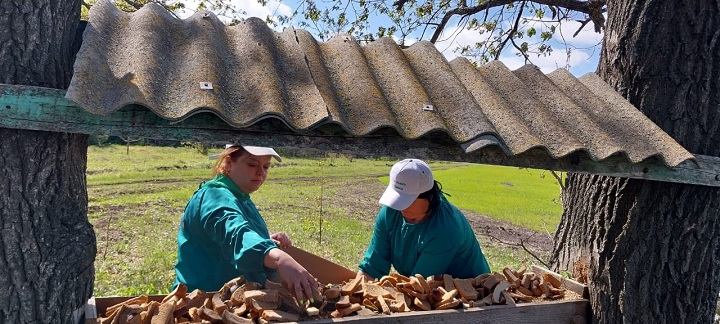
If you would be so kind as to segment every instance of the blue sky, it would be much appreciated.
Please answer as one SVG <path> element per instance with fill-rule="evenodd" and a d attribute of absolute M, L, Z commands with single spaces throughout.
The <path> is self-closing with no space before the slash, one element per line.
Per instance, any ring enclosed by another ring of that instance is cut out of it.
<path fill-rule="evenodd" d="M 563 36 L 566 41 L 565 44 L 558 42 L 551 43 L 553 50 L 551 54 L 543 57 L 531 56 L 532 63 L 539 67 L 543 72 L 548 73 L 558 68 L 567 68 L 573 75 L 578 76 L 595 71 L 598 63 L 602 38 L 602 34 L 595 33 L 590 23 L 575 37 L 572 36 L 581 24 L 575 21 L 568 21 L 559 26 L 556 36 Z M 272 16 L 280 14 L 289 15 L 299 2 L 295 0 L 270 0 L 267 6 L 262 6 L 255 0 L 233 0 L 232 5 L 245 12 L 246 17 L 254 16 L 263 19 L 268 15 Z M 453 51 L 459 46 L 473 44 L 481 39 L 481 35 L 476 32 L 459 29 L 452 21 L 446 28 L 443 36 L 436 44 L 436 46 L 444 55 L 450 61 L 458 55 Z M 525 64 L 524 59 L 515 55 L 515 51 L 511 48 L 501 55 L 500 60 L 513 71 Z M 185 1 L 189 7 L 181 16 L 186 17 L 194 13 L 196 0 Z"/>

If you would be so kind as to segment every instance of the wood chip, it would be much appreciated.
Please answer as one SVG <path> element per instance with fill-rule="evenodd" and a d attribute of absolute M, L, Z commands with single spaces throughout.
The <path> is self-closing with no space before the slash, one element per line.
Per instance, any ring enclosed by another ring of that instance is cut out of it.
<path fill-rule="evenodd" d="M 514 299 L 519 300 L 526 302 L 530 302 L 534 299 L 533 298 L 531 295 L 527 295 L 518 291 L 519 292 L 511 292 L 510 294 Z"/>
<path fill-rule="evenodd" d="M 423 288 L 423 293 L 428 293 L 430 292 L 430 288 L 429 285 L 424 277 L 420 274 L 416 274 L 415 277 L 421 285 Z"/>
<path fill-rule="evenodd" d="M 397 279 L 398 282 L 409 282 L 410 280 L 410 278 L 395 272 L 393 273 L 391 273 L 390 276 L 396 279 Z"/>
<path fill-rule="evenodd" d="M 340 298 L 335 304 L 336 308 L 345 308 L 351 306 L 350 297 L 346 295 L 341 297 Z"/>
<path fill-rule="evenodd" d="M 379 285 L 383 286 L 384 284 L 389 282 L 392 286 L 395 286 L 398 282 L 398 280 L 394 277 L 387 275 L 385 276 L 383 276 L 379 281 Z"/>
<path fill-rule="evenodd" d="M 380 296 L 388 298 L 392 296 L 392 294 L 384 288 L 375 283 L 365 283 L 362 288 L 363 292 L 363 298 L 367 298 L 369 297 L 373 298 L 377 298 Z"/>
<path fill-rule="evenodd" d="M 227 306 L 222 299 L 221 294 L 219 293 L 215 293 L 212 297 L 213 310 L 217 313 L 219 314 L 223 314 L 228 308 Z"/>
<path fill-rule="evenodd" d="M 544 279 L 555 288 L 561 288 L 561 284 L 562 286 L 560 279 L 556 278 L 556 277 L 549 273 L 544 273 L 543 276 Z"/>
<path fill-rule="evenodd" d="M 454 299 L 450 301 L 439 305 L 438 304 L 435 308 L 436 310 L 451 309 L 456 307 L 460 304 L 460 300 L 458 299 Z"/>
<path fill-rule="evenodd" d="M 272 289 L 260 289 L 256 290 L 244 291 L 244 299 L 246 300 L 250 299 L 263 302 L 273 303 L 277 303 L 279 299 L 279 294 L 278 290 Z"/>
<path fill-rule="evenodd" d="M 505 301 L 506 304 L 509 305 L 516 306 L 515 300 L 513 298 L 509 291 L 502 291 L 502 296 L 504 297 Z"/>
<path fill-rule="evenodd" d="M 239 316 L 233 312 L 227 311 L 222 314 L 221 319 L 222 319 L 222 323 L 231 324 L 237 324 L 252 323 L 254 322 L 250 319 Z"/>
<path fill-rule="evenodd" d="M 361 309 L 363 307 L 358 303 L 354 304 L 353 304 L 346 308 L 341 309 L 339 310 L 343 317 L 346 316 L 347 316 Z"/>
<path fill-rule="evenodd" d="M 376 303 L 371 300 L 366 298 L 366 299 L 363 300 L 362 305 L 369 309 L 370 309 L 375 312 L 379 312 L 380 308 L 379 306 L 375 304 Z"/>
<path fill-rule="evenodd" d="M 422 300 L 418 298 L 415 298 L 413 302 L 413 304 L 421 310 L 426 311 L 427 311 L 431 310 L 431 306 L 430 302 L 426 300 Z"/>
<path fill-rule="evenodd" d="M 481 274 L 472 279 L 472 283 L 474 287 L 482 286 L 482 285 L 487 278 L 491 276 L 491 274 L 487 273 L 483 273 L 485 274 Z"/>
<path fill-rule="evenodd" d="M 341 296 L 341 288 L 337 286 L 333 286 L 324 290 L 325 297 L 331 299 L 337 298 Z"/>
<path fill-rule="evenodd" d="M 426 300 L 428 299 L 428 295 L 417 292 L 411 288 L 407 287 L 405 287 L 401 290 L 405 293 L 415 298 L 421 299 L 422 300 Z"/>
<path fill-rule="evenodd" d="M 447 291 L 454 289 L 454 285 L 452 276 L 448 275 L 449 274 L 444 274 L 443 277 L 444 285 L 444 289 Z"/>
<path fill-rule="evenodd" d="M 410 284 L 413 290 L 414 290 L 419 293 L 425 293 L 425 291 L 424 287 L 416 277 L 411 277 L 410 280 Z"/>
<path fill-rule="evenodd" d="M 473 279 L 453 279 L 453 283 L 458 292 L 461 296 L 467 300 L 477 300 L 478 294 L 475 288 L 472 284 Z"/>
<path fill-rule="evenodd" d="M 506 290 L 509 286 L 510 288 L 510 283 L 507 281 L 502 281 L 496 285 L 493 291 L 492 298 L 493 303 L 495 304 L 499 304 L 500 302 L 500 297 L 502 296 L 502 292 Z"/>
<path fill-rule="evenodd" d="M 357 290 L 360 285 L 361 281 L 365 277 L 361 276 L 360 276 L 348 282 L 344 285 L 342 286 L 341 290 L 341 294 L 344 295 L 350 295 Z"/>
<path fill-rule="evenodd" d="M 293 314 L 286 312 L 278 310 L 266 310 L 262 312 L 261 318 L 262 318 L 268 321 L 291 322 L 295 322 L 299 320 L 299 316 L 297 314 Z"/>
<path fill-rule="evenodd" d="M 484 282 L 482 286 L 487 289 L 489 290 L 493 290 L 493 289 L 500 281 L 497 276 L 489 276 Z"/>
<path fill-rule="evenodd" d="M 390 309 L 388 305 L 383 296 L 378 296 L 377 300 L 378 300 L 381 309 L 383 314 L 390 315 Z"/>

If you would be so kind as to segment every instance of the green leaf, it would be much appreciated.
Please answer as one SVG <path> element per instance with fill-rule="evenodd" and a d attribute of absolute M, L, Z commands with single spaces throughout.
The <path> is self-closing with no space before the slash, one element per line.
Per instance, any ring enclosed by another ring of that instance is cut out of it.
<path fill-rule="evenodd" d="M 527 35 L 528 37 L 532 37 L 532 36 L 536 35 L 536 29 L 534 28 L 529 28 L 527 31 Z"/>

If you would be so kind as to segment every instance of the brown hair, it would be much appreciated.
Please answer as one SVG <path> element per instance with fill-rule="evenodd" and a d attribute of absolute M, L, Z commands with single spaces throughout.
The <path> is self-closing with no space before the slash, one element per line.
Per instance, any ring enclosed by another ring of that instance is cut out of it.
<path fill-rule="evenodd" d="M 247 151 L 241 146 L 231 146 L 219 154 L 215 165 L 212 170 L 212 176 L 214 177 L 220 174 L 228 176 L 228 166 L 231 161 L 236 161 L 238 158 L 247 153 Z"/>

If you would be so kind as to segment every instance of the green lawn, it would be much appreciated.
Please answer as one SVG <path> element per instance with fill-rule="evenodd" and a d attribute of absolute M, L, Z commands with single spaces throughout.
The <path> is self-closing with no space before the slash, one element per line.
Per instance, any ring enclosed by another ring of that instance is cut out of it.
<path fill-rule="evenodd" d="M 89 201 L 89 218 L 97 234 L 97 246 L 95 296 L 151 294 L 167 293 L 174 278 L 173 268 L 176 256 L 177 225 L 185 204 L 202 180 L 208 180 L 214 161 L 191 147 L 166 147 L 131 146 L 128 155 L 125 146 L 88 147 L 87 177 Z M 267 182 L 252 197 L 266 221 L 271 232 L 283 231 L 289 234 L 295 245 L 355 270 L 371 237 L 374 217 L 379 207 L 377 200 L 387 183 L 387 174 L 395 161 L 386 159 L 371 160 L 329 155 L 325 158 L 294 157 L 290 152 L 284 152 L 283 163 L 273 163 Z M 460 208 L 536 230 L 555 229 L 562 209 L 557 201 L 559 189 L 553 177 L 542 171 L 462 163 L 430 161 L 437 179 L 452 196 L 450 200 Z M 481 239 L 483 249 L 493 269 L 522 262 L 533 263 L 528 254 L 516 247 L 492 246 Z M 208 153 L 217 153 L 219 148 Z"/>
<path fill-rule="evenodd" d="M 538 231 L 554 230 L 558 223 L 562 212 L 562 207 L 560 203 L 560 188 L 558 182 L 548 171 L 522 168 L 505 167 L 486 165 L 474 165 L 465 167 L 443 170 L 436 172 L 436 179 L 444 184 L 444 190 L 453 196 L 447 198 L 459 208 L 473 211 L 496 219 L 505 221 Z"/>

